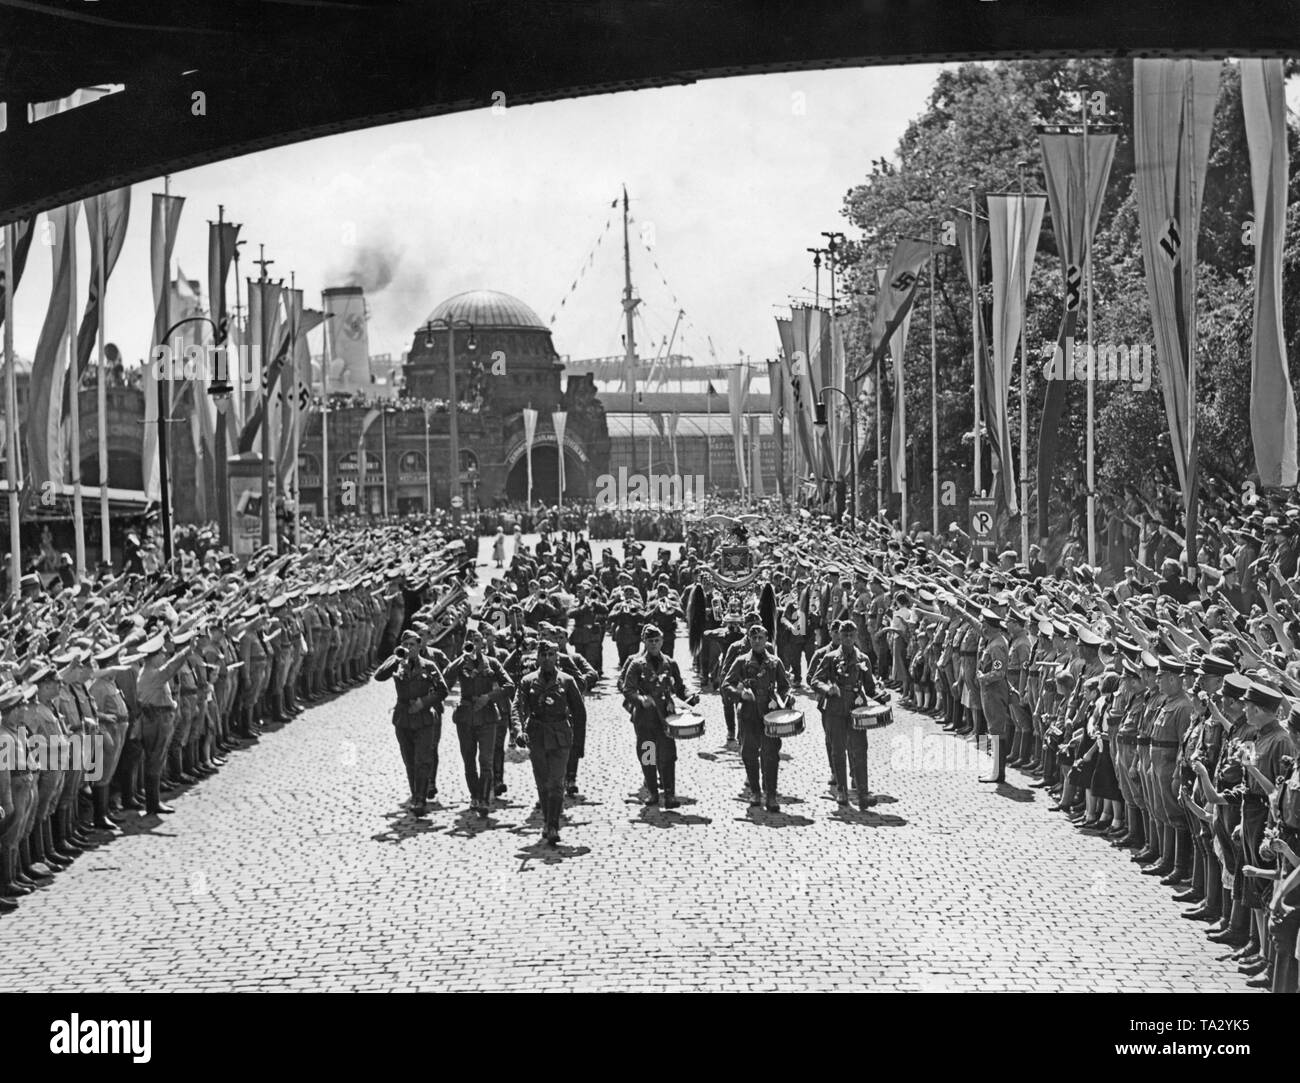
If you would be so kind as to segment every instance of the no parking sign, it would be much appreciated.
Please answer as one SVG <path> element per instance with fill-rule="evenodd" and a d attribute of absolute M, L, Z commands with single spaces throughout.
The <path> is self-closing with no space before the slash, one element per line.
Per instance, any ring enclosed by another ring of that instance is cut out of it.
<path fill-rule="evenodd" d="M 995 500 L 988 498 L 971 498 L 968 503 L 971 539 L 977 546 L 987 546 L 993 544 L 995 523 Z"/>

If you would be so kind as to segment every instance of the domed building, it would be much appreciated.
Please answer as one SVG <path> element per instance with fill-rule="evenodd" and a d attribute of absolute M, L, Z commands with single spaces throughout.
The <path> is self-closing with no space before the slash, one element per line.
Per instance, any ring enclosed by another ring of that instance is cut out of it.
<path fill-rule="evenodd" d="M 560 454 L 564 457 L 565 497 L 572 500 L 590 497 L 596 477 L 608 472 L 609 437 L 604 414 L 591 375 L 564 377 L 564 367 L 546 324 L 521 300 L 499 291 L 477 290 L 455 295 L 438 304 L 415 333 L 404 368 L 406 399 L 433 401 L 431 454 L 434 462 L 434 500 L 440 507 L 459 492 L 466 506 L 490 507 L 500 499 L 525 500 L 528 492 L 524 410 L 532 407 L 538 414 L 532 452 L 533 502 L 554 504 L 559 496 Z M 445 467 L 450 458 L 451 368 L 448 357 L 454 357 L 460 463 L 455 483 Z M 556 431 L 556 412 L 564 412 L 562 442 Z"/>

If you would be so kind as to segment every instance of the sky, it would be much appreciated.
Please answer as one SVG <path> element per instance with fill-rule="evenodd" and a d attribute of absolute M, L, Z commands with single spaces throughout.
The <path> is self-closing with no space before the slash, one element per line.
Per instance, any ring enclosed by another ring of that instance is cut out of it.
<path fill-rule="evenodd" d="M 850 232 L 841 212 L 845 193 L 869 173 L 871 159 L 892 155 L 907 123 L 923 109 L 940 65 L 920 65 L 738 77 L 665 88 L 430 118 L 303 142 L 172 175 L 171 192 L 185 197 L 174 261 L 206 291 L 207 227 L 223 203 L 226 219 L 242 223 L 241 276 L 255 275 L 259 244 L 264 246 L 270 275 L 305 288 L 308 306 L 319 306 L 321 289 L 349 283 L 352 271 L 391 279 L 383 290 L 369 290 L 371 353 L 399 356 L 438 301 L 467 289 L 497 289 L 520 298 L 552 326 L 557 352 L 575 359 L 622 353 L 621 219 L 611 205 L 626 184 L 632 213 L 631 250 L 634 286 L 643 300 L 637 352 L 650 357 L 671 332 L 679 306 L 685 313 L 673 351 L 708 360 L 711 346 L 719 363 L 773 357 L 778 347 L 773 315 L 794 296 L 810 296 L 814 276 L 807 247 L 823 244 L 822 231 Z M 147 355 L 152 329 L 148 236 L 150 193 L 162 191 L 162 179 L 134 186 L 127 240 L 107 290 L 106 330 L 130 363 Z M 33 354 L 49 298 L 52 256 L 37 235 L 15 302 L 15 348 L 25 358 Z M 90 251 L 83 216 L 78 235 L 78 309 L 84 306 Z"/>

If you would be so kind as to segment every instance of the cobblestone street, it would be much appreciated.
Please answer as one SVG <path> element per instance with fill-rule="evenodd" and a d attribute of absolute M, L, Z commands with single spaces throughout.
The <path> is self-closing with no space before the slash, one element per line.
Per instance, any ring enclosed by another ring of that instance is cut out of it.
<path fill-rule="evenodd" d="M 631 727 L 608 680 L 593 694 L 581 800 L 570 804 L 559 850 L 541 844 L 530 769 L 521 751 L 507 763 L 508 798 L 485 823 L 471 816 L 454 731 L 444 726 L 438 778 L 442 807 L 417 823 L 402 810 L 403 775 L 389 719 L 393 687 L 374 682 L 317 706 L 233 755 L 226 769 L 177 798 L 175 816 L 128 825 L 128 835 L 85 855 L 0 923 L 0 987 L 6 990 L 770 990 L 1244 991 L 1246 981 L 1157 884 L 1101 840 L 1080 838 L 1019 775 L 1000 793 L 975 781 L 989 759 L 927 718 L 904 711 L 871 738 L 871 785 L 882 801 L 871 813 L 839 812 L 826 789 L 828 771 L 819 721 L 809 700 L 807 733 L 785 741 L 779 815 L 751 809 L 739 795 L 743 774 L 737 753 L 721 750 L 725 735 L 718 698 L 705 696 L 706 735 L 680 746 L 678 812 L 647 811 L 635 802 L 640 779 Z"/>

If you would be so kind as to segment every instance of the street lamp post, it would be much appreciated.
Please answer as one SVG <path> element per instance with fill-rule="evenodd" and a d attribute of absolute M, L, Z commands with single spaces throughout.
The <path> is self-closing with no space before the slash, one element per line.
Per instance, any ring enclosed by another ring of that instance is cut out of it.
<path fill-rule="evenodd" d="M 827 392 L 836 392 L 844 398 L 848 405 L 850 418 L 851 436 L 850 460 L 851 484 L 850 512 L 852 529 L 856 532 L 857 528 L 857 426 L 855 401 L 842 389 L 835 386 L 827 386 L 822 389 L 822 395 L 814 405 L 814 422 L 819 427 L 824 427 L 827 423 L 827 407 L 823 398 Z"/>
<path fill-rule="evenodd" d="M 215 477 L 219 541 L 222 548 L 231 548 L 231 528 L 227 495 L 228 483 L 227 438 L 227 413 L 230 398 L 234 390 L 228 379 L 228 361 L 222 369 L 222 362 L 226 362 L 226 350 L 220 349 L 214 351 L 214 367 L 207 390 L 214 403 L 217 413 L 214 443 L 215 447 Z"/>
<path fill-rule="evenodd" d="M 460 475 L 458 409 L 458 396 L 456 386 L 456 372 L 454 346 L 454 333 L 457 328 L 468 329 L 470 334 L 465 347 L 472 352 L 478 347 L 474 332 L 474 326 L 470 321 L 440 318 L 426 323 L 423 329 L 426 347 L 431 349 L 435 345 L 434 331 L 446 329 L 448 336 L 448 399 L 450 448 L 452 467 L 452 483 L 450 490 L 451 498 L 460 495 Z"/>

